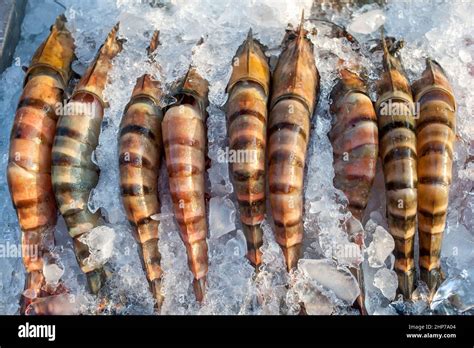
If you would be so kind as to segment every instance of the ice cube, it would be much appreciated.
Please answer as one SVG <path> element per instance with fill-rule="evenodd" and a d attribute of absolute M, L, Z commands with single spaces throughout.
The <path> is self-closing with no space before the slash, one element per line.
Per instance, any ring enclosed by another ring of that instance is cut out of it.
<path fill-rule="evenodd" d="M 369 220 L 366 223 L 364 228 L 367 234 L 371 236 L 375 231 L 378 226 L 383 226 L 381 227 L 387 228 L 387 226 L 386 221 L 378 211 L 374 211 L 372 212 L 371 212 Z"/>
<path fill-rule="evenodd" d="M 453 260 L 453 267 L 454 265 L 461 270 L 470 267 L 474 262 L 474 234 L 462 224 L 457 223 L 455 224 L 448 224 L 444 236 L 442 248 L 442 255 Z"/>
<path fill-rule="evenodd" d="M 376 9 L 377 10 L 372 10 L 356 16 L 349 25 L 348 28 L 349 32 L 364 34 L 369 34 L 375 31 L 382 25 L 385 23 L 386 18 L 382 10 Z"/>
<path fill-rule="evenodd" d="M 298 264 L 298 269 L 302 271 L 307 277 L 316 282 L 325 288 L 334 292 L 337 297 L 349 304 L 351 304 L 356 300 L 360 293 L 360 289 L 356 279 L 347 268 L 341 267 L 337 267 L 337 265 L 334 261 L 323 259 L 319 260 L 311 259 L 301 259 Z"/>
<path fill-rule="evenodd" d="M 418 286 L 412 294 L 412 304 L 411 313 L 417 315 L 423 314 L 429 306 L 430 296 L 430 291 L 428 287 L 425 282 L 419 280 Z"/>
<path fill-rule="evenodd" d="M 242 231 L 238 230 L 236 235 L 235 237 L 230 239 L 226 244 L 226 254 L 229 259 L 241 258 L 245 256 L 246 250 L 246 242 L 245 237 Z"/>
<path fill-rule="evenodd" d="M 381 268 L 376 272 L 374 279 L 374 286 L 380 289 L 382 293 L 387 299 L 392 300 L 395 298 L 396 292 L 398 285 L 398 279 L 395 271 L 390 270 L 386 268 Z"/>
<path fill-rule="evenodd" d="M 319 293 L 314 292 L 309 300 L 304 301 L 305 307 L 307 314 L 312 315 L 329 315 L 333 313 L 334 309 L 333 305 L 327 297 Z"/>
<path fill-rule="evenodd" d="M 299 299 L 304 304 L 304 308 L 307 314 L 312 315 L 329 315 L 333 313 L 335 309 L 333 304 L 329 298 L 318 289 L 318 288 L 311 284 L 305 284 L 299 287 L 298 291 Z"/>
<path fill-rule="evenodd" d="M 346 243 L 342 244 L 338 244 L 335 249 L 334 255 L 337 260 L 339 264 L 344 265 L 356 267 L 363 261 L 363 256 L 359 245 L 355 243 Z"/>
<path fill-rule="evenodd" d="M 46 262 L 43 266 L 43 273 L 45 277 L 46 282 L 49 284 L 57 284 L 60 279 L 64 273 L 64 269 L 60 268 L 57 264 L 54 263 L 50 264 L 46 264 Z"/>
<path fill-rule="evenodd" d="M 212 239 L 216 239 L 234 230 L 235 230 L 235 208 L 234 204 L 230 199 L 221 197 L 214 197 L 210 199 L 209 214 L 209 221 L 210 235 Z"/>
<path fill-rule="evenodd" d="M 378 268 L 383 266 L 386 259 L 392 252 L 394 249 L 395 245 L 393 237 L 381 226 L 377 226 L 374 233 L 372 241 L 367 249 L 369 265 L 374 268 Z"/>
<path fill-rule="evenodd" d="M 229 180 L 229 167 L 228 163 L 222 163 L 213 161 L 211 168 L 209 168 L 208 173 L 211 184 L 211 190 L 213 194 L 222 196 L 233 192 L 233 186 Z"/>
<path fill-rule="evenodd" d="M 461 273 L 460 275 L 446 279 L 441 285 L 433 297 L 430 308 L 440 314 L 449 314 L 462 313 L 470 310 L 474 308 L 474 294 L 472 290 L 474 286 L 472 280 L 472 276 L 469 277 L 466 273 Z"/>
<path fill-rule="evenodd" d="M 79 241 L 87 245 L 89 248 L 90 255 L 84 260 L 84 263 L 94 268 L 99 267 L 105 263 L 112 255 L 113 250 L 114 246 L 115 235 L 115 231 L 111 228 L 107 226 L 99 226 L 94 228 L 90 231 L 84 234 L 79 237 Z"/>

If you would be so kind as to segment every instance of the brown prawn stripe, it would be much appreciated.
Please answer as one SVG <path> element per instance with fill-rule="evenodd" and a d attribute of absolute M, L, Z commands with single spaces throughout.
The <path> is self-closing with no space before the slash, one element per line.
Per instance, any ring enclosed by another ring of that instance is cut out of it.
<path fill-rule="evenodd" d="M 418 167 L 419 182 L 418 187 L 418 223 L 420 255 L 419 261 L 422 280 L 426 282 L 431 291 L 435 291 L 441 282 L 440 255 L 447 214 L 449 191 L 452 174 L 453 148 L 455 139 L 456 109 L 455 98 L 450 84 L 443 69 L 437 62 L 427 59 L 426 68 L 420 79 L 413 84 L 413 90 L 416 102 L 420 103 L 420 114 L 417 123 L 417 144 L 419 156 Z"/>
<path fill-rule="evenodd" d="M 205 171 L 206 133 L 205 124 L 208 87 L 207 82 L 198 74 L 194 68 L 190 68 L 186 76 L 176 88 L 174 95 L 179 102 L 173 105 L 166 111 L 162 124 L 162 132 L 169 183 L 175 217 L 180 229 L 180 236 L 186 248 L 189 268 L 194 276 L 193 285 L 196 298 L 200 303 L 204 298 L 208 268 L 207 226 L 206 215 L 204 172 Z"/>
<path fill-rule="evenodd" d="M 96 227 L 100 224 L 100 212 L 91 212 L 88 207 L 89 196 L 93 188 L 97 185 L 99 177 L 99 171 L 92 158 L 92 153 L 97 147 L 104 110 L 103 92 L 107 83 L 108 73 L 112 66 L 112 60 L 122 49 L 122 41 L 117 38 L 118 25 L 116 25 L 108 35 L 104 44 L 100 49 L 94 60 L 75 88 L 67 107 L 68 112 L 59 117 L 52 152 L 52 179 L 54 192 L 60 212 L 64 218 L 70 235 L 73 239 L 74 248 L 77 260 L 82 271 L 86 273 L 90 291 L 96 294 L 104 284 L 108 275 L 105 267 L 84 262 L 89 257 L 89 247 L 80 241 L 79 237 Z"/>
<path fill-rule="evenodd" d="M 304 233 L 303 224 L 303 197 L 302 190 L 307 147 L 310 131 L 310 121 L 316 105 L 320 86 L 319 77 L 314 58 L 314 48 L 312 42 L 307 36 L 308 32 L 304 28 L 304 12 L 297 30 L 288 29 L 282 43 L 282 50 L 273 74 L 270 107 L 268 143 L 268 182 L 273 219 L 275 223 L 275 237 L 283 251 L 288 271 L 295 267 L 301 256 L 301 247 Z"/>
<path fill-rule="evenodd" d="M 247 258 L 257 271 L 262 259 L 262 254 L 260 250 L 263 243 L 263 232 L 261 225 L 265 217 L 265 161 L 267 130 L 267 120 L 268 114 L 267 107 L 270 85 L 270 69 L 267 58 L 264 53 L 264 48 L 258 40 L 254 39 L 250 30 L 247 38 L 239 48 L 234 58 L 233 71 L 227 89 L 229 96 L 227 107 L 228 130 L 231 151 L 244 154 L 244 158 L 237 158 L 230 162 L 230 169 L 239 206 L 240 218 L 247 243 Z"/>
<path fill-rule="evenodd" d="M 295 267 L 297 261 L 300 257 L 300 246 L 302 242 L 303 232 L 302 211 L 303 213 L 302 190 L 307 141 L 307 135 L 310 129 L 309 121 L 310 117 L 305 106 L 297 100 L 281 100 L 271 112 L 269 128 L 269 149 L 268 153 L 269 173 L 269 190 L 273 202 L 272 207 L 277 242 L 282 246 L 286 257 L 288 270 Z M 295 109 L 293 115 L 287 112 L 290 105 Z"/>
<path fill-rule="evenodd" d="M 382 37 L 384 52 L 384 70 L 377 84 L 377 94 L 376 111 L 378 119 L 380 150 L 385 180 L 387 203 L 387 215 L 390 232 L 395 239 L 395 267 L 399 280 L 399 291 L 406 298 L 410 298 L 414 288 L 414 239 L 416 224 L 417 196 L 417 155 L 415 125 L 413 101 L 410 87 L 400 62 L 393 47 L 387 47 L 387 41 Z"/>
<path fill-rule="evenodd" d="M 188 144 L 205 144 L 204 133 L 204 126 L 201 119 L 192 108 L 187 106 L 172 107 L 166 112 L 163 124 L 163 136 L 165 143 L 165 152 L 170 185 L 170 190 L 173 200 L 176 219 L 179 225 L 182 239 L 187 249 L 189 266 L 197 281 L 207 275 L 207 245 L 206 241 L 207 225 L 205 214 L 204 187 L 204 171 L 205 156 L 203 147 L 198 148 Z M 182 131 L 183 127 L 178 126 L 189 122 L 191 124 L 189 133 Z M 185 139 L 186 135 L 189 139 L 184 144 L 176 139 Z M 181 116 L 182 109 L 186 112 L 188 117 Z M 197 143 L 192 139 L 196 137 Z"/>
<path fill-rule="evenodd" d="M 334 186 L 344 192 L 348 200 L 348 209 L 356 220 L 361 221 L 366 207 L 375 175 L 378 152 L 378 136 L 377 119 L 372 101 L 368 95 L 366 83 L 357 72 L 344 68 L 339 70 L 339 79 L 331 92 L 331 101 L 330 110 L 333 117 L 332 128 L 328 134 L 333 148 Z M 359 282 L 360 294 L 356 300 L 361 314 L 366 316 L 367 312 L 365 305 L 365 293 L 362 269 L 351 268 L 351 271 Z M 351 239 L 360 246 L 363 253 L 364 241 L 360 231 L 352 229 L 352 219 L 347 222 L 347 230 Z"/>
<path fill-rule="evenodd" d="M 22 253 L 22 259 L 27 273 L 24 290 L 33 291 L 37 298 L 44 296 L 47 292 L 42 290 L 45 280 L 43 273 L 43 259 L 54 245 L 54 230 L 57 219 L 57 211 L 51 179 L 51 152 L 58 116 L 55 112 L 56 104 L 61 103 L 65 89 L 71 74 L 71 64 L 74 58 L 74 40 L 65 26 L 65 16 L 59 16 L 48 37 L 35 52 L 25 78 L 25 84 L 17 108 L 10 138 L 10 147 L 7 171 L 7 178 L 12 201 L 15 208 L 22 233 L 21 242 L 23 250 L 37 250 L 36 255 L 26 252 Z M 22 296 L 20 302 L 20 313 L 25 314 L 31 302 L 29 298 Z"/>
<path fill-rule="evenodd" d="M 411 127 L 401 127 L 401 123 L 395 121 L 384 126 L 391 129 L 386 132 L 381 139 L 381 153 L 385 178 L 385 185 L 387 192 L 387 212 L 390 231 L 396 242 L 395 247 L 396 261 L 395 268 L 400 277 L 407 279 L 400 283 L 405 287 L 400 289 L 407 298 L 410 296 L 413 289 L 413 279 L 412 275 L 415 268 L 413 254 L 416 215 L 417 185 L 417 177 L 416 166 L 417 156 L 415 147 L 416 142 L 415 135 Z M 394 125 L 392 128 L 386 126 Z"/>
<path fill-rule="evenodd" d="M 259 108 L 259 111 L 245 109 L 245 113 L 240 114 L 238 118 L 230 118 L 229 126 L 230 148 L 234 151 L 242 151 L 246 155 L 253 154 L 230 164 L 235 189 L 239 205 L 240 216 L 247 242 L 247 258 L 257 269 L 261 262 L 261 253 L 260 249 L 263 244 L 263 232 L 260 226 L 264 219 L 265 209 L 265 166 L 266 132 L 266 97 L 264 101 L 257 93 L 261 94 L 264 90 L 250 89 L 258 97 L 246 96 L 254 99 L 254 108 Z M 239 103 L 238 86 L 231 91 L 231 103 Z M 258 104 L 255 100 L 262 100 Z"/>
<path fill-rule="evenodd" d="M 53 173 L 53 185 L 60 212 L 66 220 L 71 237 L 75 238 L 95 227 L 99 217 L 99 213 L 91 213 L 87 207 L 90 191 L 97 185 L 99 177 L 98 168 L 92 161 L 92 154 L 98 141 L 95 135 L 99 132 L 103 114 L 100 112 L 89 117 L 84 117 L 77 115 L 70 115 L 59 118 L 52 155 L 53 159 L 52 169 Z M 100 107 L 100 103 L 96 102 L 98 107 Z"/>
<path fill-rule="evenodd" d="M 162 151 L 161 123 L 163 118 L 163 112 L 157 104 L 162 94 L 160 85 L 147 74 L 137 80 L 130 102 L 127 106 L 121 122 L 119 134 L 119 162 L 122 200 L 127 217 L 133 228 L 134 236 L 138 244 L 141 262 L 149 284 L 150 289 L 156 302 L 156 309 L 160 310 L 164 299 L 161 289 L 162 270 L 160 265 L 161 255 L 158 248 L 159 230 L 159 222 L 154 220 L 152 216 L 160 212 L 160 204 L 158 196 L 158 181 Z"/>
<path fill-rule="evenodd" d="M 366 206 L 375 175 L 376 163 L 378 155 L 378 135 L 377 120 L 373 104 L 367 93 L 366 83 L 358 74 L 347 69 L 342 69 L 339 73 L 339 79 L 331 93 L 331 112 L 334 118 L 332 128 L 329 133 L 329 137 L 333 146 L 334 163 L 333 164 L 335 171 L 334 183 L 335 187 L 343 191 L 348 199 L 348 208 L 356 219 L 361 220 Z"/>

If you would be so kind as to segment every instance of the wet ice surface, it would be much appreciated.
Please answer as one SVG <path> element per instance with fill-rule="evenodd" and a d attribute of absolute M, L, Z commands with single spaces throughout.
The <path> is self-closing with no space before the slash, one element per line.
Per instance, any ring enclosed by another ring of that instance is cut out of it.
<path fill-rule="evenodd" d="M 94 155 L 101 170 L 101 177 L 89 203 L 91 210 L 101 209 L 106 220 L 104 245 L 92 237 L 88 242 L 97 246 L 93 262 L 108 260 L 114 274 L 97 299 L 87 293 L 85 276 L 79 271 L 63 219 L 59 220 L 56 233 L 57 246 L 52 252 L 59 266 L 47 266 L 47 279 L 54 284 L 59 276 L 73 295 L 59 299 L 79 313 L 95 313 L 102 298 L 103 313 L 138 314 L 153 314 L 153 303 L 138 255 L 138 251 L 122 207 L 118 187 L 117 133 L 123 110 L 129 99 L 136 79 L 145 72 L 160 73 L 146 62 L 145 51 L 154 29 L 161 31 L 157 61 L 161 66 L 161 79 L 167 86 L 185 73 L 192 62 L 210 83 L 210 99 L 208 125 L 208 153 L 211 163 L 208 174 L 210 200 L 208 210 L 210 223 L 208 288 L 206 300 L 201 307 L 196 303 L 192 289 L 192 275 L 187 266 L 185 249 L 179 236 L 171 205 L 166 170 L 162 168 L 159 182 L 162 211 L 156 218 L 160 220 L 160 248 L 164 273 L 163 283 L 165 296 L 163 314 L 297 314 L 304 302 L 307 314 L 358 314 L 347 304 L 358 295 L 347 267 L 361 263 L 360 255 L 348 257 L 346 252 L 357 250 L 349 240 L 343 222 L 350 218 L 344 194 L 333 187 L 332 147 L 326 134 L 330 128 L 328 109 L 328 95 L 334 83 L 338 58 L 365 66 L 372 86 L 381 63 L 379 53 L 369 54 L 366 48 L 378 37 L 377 28 L 383 21 L 388 35 L 407 40 L 401 56 L 411 82 L 418 78 L 424 67 L 424 58 L 429 55 L 443 66 L 452 82 L 458 105 L 458 131 L 447 228 L 442 253 L 442 260 L 447 279 L 428 306 L 426 286 L 420 282 L 411 304 L 394 297 L 393 257 L 391 239 L 384 233 L 386 229 L 384 188 L 380 165 L 363 224 L 369 249 L 364 255 L 363 267 L 368 311 L 374 314 L 468 313 L 473 311 L 474 254 L 472 177 L 474 173 L 472 146 L 474 97 L 472 89 L 474 44 L 471 1 L 391 2 L 385 9 L 375 5 L 332 11 L 329 7 L 311 9 L 311 0 L 287 1 L 161 1 L 159 7 L 150 8 L 146 1 L 124 0 L 62 0 L 77 47 L 74 70 L 83 73 L 110 29 L 117 21 L 121 22 L 120 35 L 127 39 L 124 50 L 116 59 L 105 95 L 111 106 L 106 110 L 99 145 Z M 251 26 L 257 38 L 269 48 L 269 55 L 277 55 L 287 22 L 297 24 L 303 7 L 307 16 L 324 18 L 355 29 L 353 33 L 363 47 L 361 56 L 354 52 L 345 39 L 331 37 L 329 27 L 320 23 L 307 21 L 306 29 L 316 28 L 319 33 L 311 36 L 322 85 L 318 106 L 312 120 L 312 131 L 306 164 L 304 267 L 287 274 L 282 253 L 273 236 L 271 217 L 264 224 L 263 266 L 257 277 L 245 257 L 246 248 L 227 165 L 218 161 L 219 153 L 228 145 L 224 109 L 226 98 L 225 88 L 231 72 L 231 59 Z M 34 50 L 45 37 L 54 18 L 64 10 L 52 0 L 37 0 L 33 6 L 29 3 L 14 64 L 0 76 L 1 135 L 0 139 L 1 171 L 5 173 L 10 130 L 24 75 L 20 66 L 28 65 Z M 24 284 L 24 269 L 19 257 L 0 257 L 0 313 L 15 314 L 18 310 L 17 302 Z M 15 214 L 10 201 L 5 175 L 0 177 L 0 205 L 2 209 L 0 243 L 18 245 L 20 235 Z M 327 272 L 333 272 L 335 279 L 327 279 Z M 194 47 L 202 36 L 204 44 Z"/>
<path fill-rule="evenodd" d="M 234 230 L 235 228 L 235 207 L 233 202 L 228 198 L 216 197 L 210 198 L 209 207 L 209 234 L 211 239 L 217 239 L 222 236 Z"/>
<path fill-rule="evenodd" d="M 390 300 L 393 300 L 395 297 L 398 284 L 397 276 L 395 271 L 384 268 L 380 268 L 376 273 L 374 277 L 374 286 L 380 289 L 380 290 L 385 297 Z"/>
<path fill-rule="evenodd" d="M 110 258 L 112 254 L 114 246 L 115 235 L 115 231 L 111 228 L 106 226 L 99 226 L 80 236 L 79 241 L 88 246 L 90 254 L 84 261 L 84 264 L 94 269 L 107 262 Z"/>
<path fill-rule="evenodd" d="M 394 239 L 387 230 L 380 226 L 377 226 L 373 235 L 373 239 L 372 241 L 366 250 L 367 252 L 369 265 L 374 268 L 378 268 L 384 265 L 384 263 L 388 256 L 393 252 L 395 245 Z"/>
<path fill-rule="evenodd" d="M 64 269 L 63 269 L 56 264 L 57 263 L 47 264 L 45 263 L 43 267 L 43 273 L 45 277 L 48 284 L 57 284 L 61 278 L 64 273 Z"/>
<path fill-rule="evenodd" d="M 325 259 L 315 260 L 302 259 L 299 262 L 298 268 L 309 278 L 322 286 L 322 287 L 335 293 L 336 297 L 344 301 L 348 304 L 352 304 L 360 294 L 360 290 L 357 281 L 347 268 L 343 267 L 337 267 L 337 265 L 334 261 Z"/>
<path fill-rule="evenodd" d="M 368 34 L 372 33 L 385 23 L 385 16 L 382 10 L 378 9 L 374 9 L 363 13 L 361 13 L 354 17 L 354 18 L 348 27 L 348 30 L 352 33 L 364 34 Z"/>

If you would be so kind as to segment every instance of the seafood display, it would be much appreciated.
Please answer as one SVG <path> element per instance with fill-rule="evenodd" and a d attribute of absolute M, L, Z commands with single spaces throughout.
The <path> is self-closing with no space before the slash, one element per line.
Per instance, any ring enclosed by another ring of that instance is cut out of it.
<path fill-rule="evenodd" d="M 208 230 L 206 213 L 204 176 L 206 153 L 206 127 L 205 123 L 207 114 L 206 109 L 208 102 L 208 83 L 198 73 L 195 68 L 191 67 L 185 77 L 178 84 L 172 95 L 178 100 L 168 108 L 162 122 L 162 132 L 166 163 L 169 179 L 170 192 L 172 197 L 175 217 L 180 229 L 180 234 L 187 251 L 189 268 L 194 276 L 193 287 L 197 301 L 202 302 L 205 296 L 208 267 L 208 247 L 206 239 Z"/>
<path fill-rule="evenodd" d="M 20 41 L 10 67 L 0 74 L 0 107 L 3 111 L 0 144 L 5 174 L 0 179 L 11 194 L 0 195 L 5 210 L 0 231 L 0 314 L 211 315 L 390 315 L 473 314 L 472 193 L 472 105 L 474 94 L 468 87 L 472 77 L 472 27 L 467 22 L 472 4 L 441 2 L 427 14 L 424 7 L 400 2 L 353 2 L 339 6 L 325 6 L 313 0 L 238 2 L 239 11 L 232 10 L 234 1 L 192 0 L 162 4 L 119 2 L 112 0 L 70 1 L 67 7 L 52 0 L 39 0 L 38 9 L 27 2 Z M 446 28 L 432 19 L 446 13 Z M 421 30 L 413 31 L 418 18 Z M 398 21 L 401 12 L 408 21 Z M 452 23 L 461 18 L 459 28 Z"/>
<path fill-rule="evenodd" d="M 387 202 L 387 214 L 389 229 L 395 241 L 395 268 L 398 278 L 398 287 L 400 292 L 406 299 L 410 298 L 415 286 L 414 240 L 416 228 L 417 196 L 417 155 L 414 110 L 411 88 L 403 70 L 400 59 L 396 54 L 401 47 L 401 43 L 389 38 L 385 38 L 382 31 L 383 61 L 384 70 L 377 84 L 377 101 L 375 107 L 377 114 L 379 130 L 380 154 L 383 165 Z"/>
<path fill-rule="evenodd" d="M 452 165 L 454 148 L 456 119 L 455 115 L 456 103 L 452 88 L 442 67 L 435 61 L 427 59 L 426 68 L 420 79 L 412 85 L 412 89 L 415 102 L 419 104 L 419 114 L 416 122 L 418 165 L 418 208 L 417 212 L 418 220 L 420 277 L 428 286 L 432 295 L 443 281 L 440 265 L 441 246 L 446 223 L 449 189 L 452 179 Z"/>
<path fill-rule="evenodd" d="M 304 28 L 304 13 L 299 27 L 295 30 L 290 28 L 287 32 L 283 41 L 283 49 L 272 77 L 272 90 L 268 130 L 268 168 L 269 196 L 275 228 L 275 239 L 282 248 L 288 270 L 295 268 L 301 256 L 301 246 L 303 238 L 303 179 L 307 146 L 310 134 L 310 123 L 317 100 L 319 88 L 319 76 L 314 60 L 313 45 L 307 36 L 308 32 Z"/>
<path fill-rule="evenodd" d="M 31 298 L 42 297 L 44 293 L 45 279 L 43 272 L 44 263 L 54 242 L 54 233 L 57 217 L 56 203 L 51 182 L 51 152 L 58 115 L 55 111 L 57 102 L 61 104 L 71 76 L 71 64 L 74 58 L 74 40 L 65 25 L 66 20 L 65 16 L 59 16 L 48 37 L 35 52 L 26 74 L 23 92 L 19 101 L 10 140 L 10 150 L 7 171 L 8 182 L 13 204 L 16 210 L 22 233 L 23 262 L 27 273 L 25 291 L 29 292 L 29 299 L 22 295 L 20 312 L 24 313 L 29 305 Z M 37 257 L 32 252 L 35 248 L 39 249 Z"/>
<path fill-rule="evenodd" d="M 119 140 L 119 157 L 122 200 L 129 221 L 133 227 L 135 237 L 139 245 L 142 262 L 158 310 L 163 302 L 163 296 L 161 292 L 161 280 L 162 270 L 160 266 L 161 256 L 158 249 L 158 230 L 159 222 L 152 219 L 153 215 L 158 214 L 160 210 L 157 188 L 162 152 L 161 122 L 163 118 L 163 113 L 160 105 L 163 93 L 159 82 L 154 79 L 150 74 L 145 74 L 137 80 L 131 99 L 126 107 L 120 127 Z M 152 37 L 149 49 L 149 54 L 153 53 L 158 46 L 159 33 L 157 30 Z"/>
<path fill-rule="evenodd" d="M 266 200 L 265 162 L 267 115 L 267 105 L 270 87 L 270 68 L 262 45 L 253 38 L 250 30 L 247 39 L 239 48 L 233 62 L 233 72 L 227 88 L 229 95 L 227 105 L 228 133 L 231 151 L 241 151 L 245 153 L 244 161 L 230 163 L 234 185 L 240 209 L 240 217 L 247 242 L 247 257 L 256 268 L 261 264 L 262 259 L 260 248 L 263 243 L 263 231 L 261 225 L 264 219 Z"/>
<path fill-rule="evenodd" d="M 122 49 L 122 41 L 117 38 L 118 23 L 112 30 L 90 66 L 75 88 L 69 103 L 70 114 L 60 115 L 58 122 L 52 150 L 52 184 L 59 210 L 65 221 L 70 235 L 73 239 L 76 257 L 81 269 L 87 276 L 89 286 L 92 293 L 97 293 L 103 285 L 107 278 L 107 270 L 101 265 L 94 264 L 86 261 L 90 253 L 88 246 L 81 241 L 82 236 L 101 224 L 100 211 L 91 212 L 88 206 L 89 197 L 92 189 L 96 186 L 99 178 L 99 170 L 93 161 L 92 154 L 97 145 L 103 116 L 106 105 L 103 96 L 103 91 L 106 86 L 108 74 L 112 66 L 112 60 Z"/>

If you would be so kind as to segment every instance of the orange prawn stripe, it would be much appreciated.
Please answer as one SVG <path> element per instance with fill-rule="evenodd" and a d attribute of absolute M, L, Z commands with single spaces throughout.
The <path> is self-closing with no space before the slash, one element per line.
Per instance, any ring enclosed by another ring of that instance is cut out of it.
<path fill-rule="evenodd" d="M 142 263 L 152 294 L 157 302 L 156 307 L 160 310 L 163 300 L 163 296 L 161 292 L 161 284 L 162 270 L 160 265 L 161 261 L 161 255 L 158 248 L 158 230 L 159 222 L 152 219 L 152 216 L 160 212 L 160 203 L 158 197 L 158 181 L 162 150 L 161 122 L 163 117 L 161 109 L 154 103 L 152 99 L 138 98 L 134 100 L 132 95 L 132 100 L 127 108 L 120 127 L 119 146 L 119 159 L 122 201 L 129 221 L 133 228 L 134 236 L 138 244 Z M 153 90 L 157 95 L 161 95 L 161 90 L 157 85 Z M 139 78 L 136 89 L 140 87 Z"/>
<path fill-rule="evenodd" d="M 365 82 L 355 73 L 344 68 L 340 72 L 340 76 L 331 94 L 332 103 L 330 109 L 333 116 L 333 122 L 329 137 L 333 147 L 334 166 L 335 172 L 334 183 L 335 187 L 343 191 L 348 199 L 348 208 L 356 219 L 361 220 L 366 207 L 375 175 L 376 165 L 378 154 L 378 136 L 377 119 L 372 102 L 368 96 Z"/>
<path fill-rule="evenodd" d="M 52 148 L 58 116 L 55 111 L 56 105 L 62 102 L 64 91 L 71 75 L 71 64 L 74 58 L 74 40 L 65 26 L 65 16 L 59 16 L 48 37 L 35 52 L 26 76 L 24 88 L 18 104 L 10 139 L 10 147 L 7 171 L 7 178 L 11 196 L 22 232 L 22 259 L 27 272 L 24 290 L 31 290 L 39 297 L 51 295 L 42 288 L 46 284 L 43 272 L 43 261 L 54 244 L 54 231 L 57 219 L 57 211 L 51 177 Z M 20 313 L 24 314 L 31 303 L 31 299 L 21 296 Z M 30 252 L 36 249 L 35 254 Z"/>
<path fill-rule="evenodd" d="M 178 85 L 174 94 L 180 102 L 173 105 L 166 111 L 162 124 L 162 131 L 166 162 L 169 179 L 169 185 L 175 217 L 179 227 L 181 238 L 186 248 L 189 268 L 194 277 L 193 284 L 195 294 L 197 301 L 202 302 L 205 295 L 206 282 L 208 269 L 208 261 L 207 230 L 204 173 L 205 169 L 206 139 L 206 130 L 205 125 L 208 88 L 207 82 L 198 74 L 194 68 L 190 68 L 186 76 Z"/>
<path fill-rule="evenodd" d="M 110 32 L 89 68 L 76 86 L 69 104 L 72 111 L 59 117 L 52 152 L 53 163 L 52 168 L 52 176 L 53 188 L 60 212 L 65 220 L 70 235 L 73 239 L 74 248 L 77 260 L 82 271 L 86 273 L 90 291 L 96 295 L 105 282 L 108 276 L 107 272 L 103 265 L 92 264 L 86 261 L 90 254 L 88 246 L 80 241 L 79 237 L 101 224 L 100 210 L 94 213 L 89 210 L 88 203 L 91 191 L 97 185 L 99 178 L 99 170 L 92 160 L 92 155 L 98 144 L 105 104 L 103 98 L 103 92 L 106 86 L 109 72 L 112 66 L 112 60 L 122 49 L 122 41 L 117 38 L 118 24 Z"/>
<path fill-rule="evenodd" d="M 270 104 L 270 112 L 268 128 L 268 174 L 270 202 L 275 228 L 275 237 L 283 252 L 288 270 L 295 268 L 300 257 L 304 231 L 303 226 L 303 181 L 307 147 L 310 134 L 310 121 L 319 95 L 320 81 L 314 58 L 314 47 L 304 27 L 304 17 L 296 30 L 288 29 L 282 44 L 282 50 L 273 75 L 272 94 Z"/>
<path fill-rule="evenodd" d="M 240 109 L 229 117 L 229 127 L 230 149 L 235 152 L 242 151 L 248 156 L 240 161 L 230 164 L 231 172 L 239 206 L 240 216 L 247 242 L 247 257 L 254 266 L 258 267 L 261 262 L 261 254 L 260 249 L 263 244 L 263 232 L 260 226 L 264 219 L 265 213 L 265 171 L 266 129 L 267 118 L 266 103 L 267 97 L 260 86 L 246 86 L 238 85 L 233 88 L 229 98 L 228 110 Z M 252 105 L 254 109 L 241 108 L 240 105 Z"/>
<path fill-rule="evenodd" d="M 236 153 L 243 153 L 246 157 L 237 159 L 230 163 L 231 176 L 239 205 L 240 219 L 247 244 L 247 258 L 257 270 L 262 261 L 262 254 L 260 249 L 263 244 L 263 231 L 261 225 L 265 217 L 265 188 L 266 184 L 265 171 L 265 160 L 267 140 L 267 120 L 268 114 L 267 107 L 270 85 L 270 68 L 264 52 L 265 48 L 254 38 L 251 29 L 246 39 L 238 49 L 234 58 L 233 71 L 227 89 L 229 93 L 227 108 L 228 131 L 230 142 L 230 150 Z"/>
<path fill-rule="evenodd" d="M 309 121 L 310 117 L 304 105 L 297 100 L 285 99 L 277 103 L 271 113 L 269 128 L 269 141 L 268 162 L 270 199 L 272 203 L 272 210 L 275 227 L 276 240 L 283 248 L 288 264 L 289 269 L 293 268 L 301 255 L 300 247 L 303 239 L 303 180 L 307 143 L 307 134 L 309 134 Z M 294 111 L 293 115 L 288 113 L 288 108 L 291 104 Z"/>

